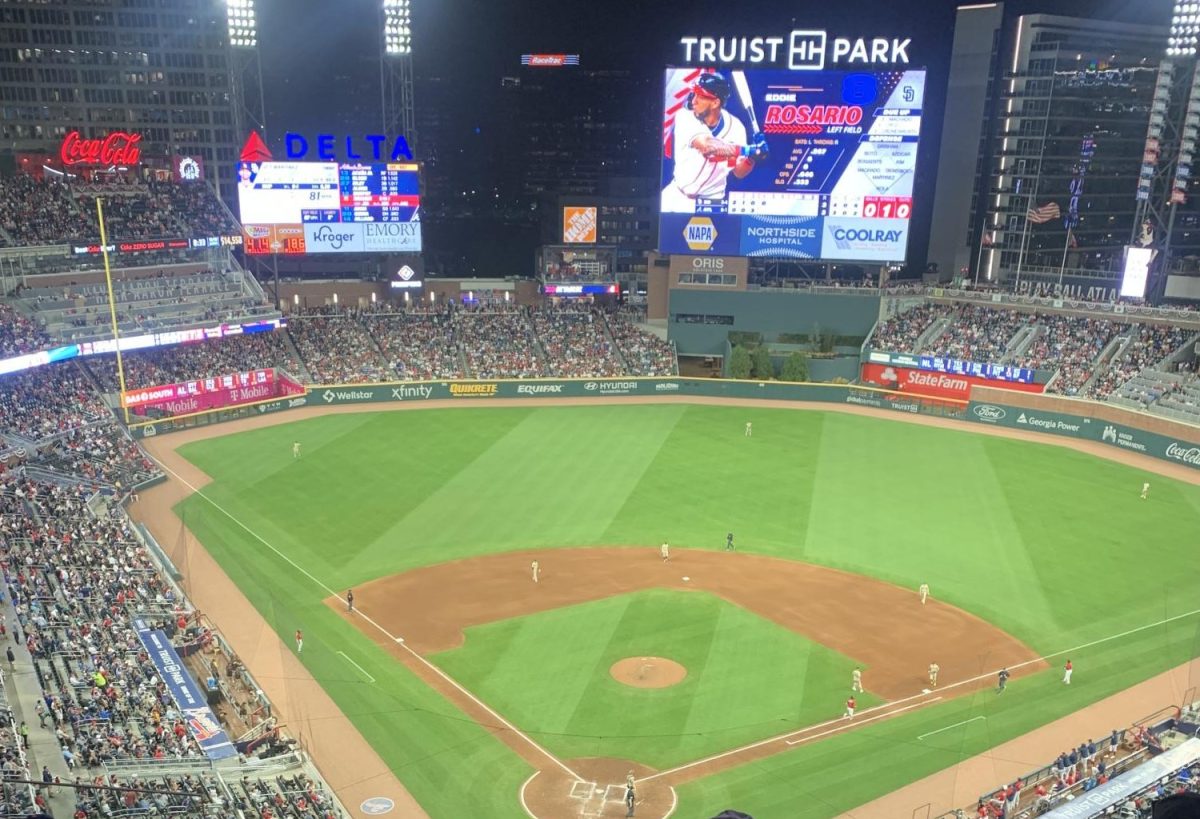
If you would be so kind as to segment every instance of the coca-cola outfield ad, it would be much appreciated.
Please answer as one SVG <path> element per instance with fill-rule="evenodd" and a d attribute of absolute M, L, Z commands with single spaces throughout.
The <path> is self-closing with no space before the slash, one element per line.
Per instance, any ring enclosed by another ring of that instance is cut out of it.
<path fill-rule="evenodd" d="M 127 167 L 137 165 L 141 158 L 141 134 L 121 131 L 113 131 L 103 138 L 84 139 L 78 131 L 71 131 L 65 137 L 60 147 L 60 158 L 65 165 L 95 165 Z"/>
<path fill-rule="evenodd" d="M 972 385 L 1037 393 L 1044 392 L 1044 385 L 1011 381 L 999 381 L 973 376 L 938 372 L 874 363 L 864 363 L 861 368 L 861 380 L 865 383 L 887 389 L 927 396 L 964 400 L 969 400 Z"/>

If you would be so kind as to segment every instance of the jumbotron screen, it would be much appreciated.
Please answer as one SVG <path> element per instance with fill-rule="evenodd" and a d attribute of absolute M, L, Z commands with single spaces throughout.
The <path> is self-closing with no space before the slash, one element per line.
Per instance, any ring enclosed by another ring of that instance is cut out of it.
<path fill-rule="evenodd" d="M 920 70 L 857 72 L 796 72 L 777 70 L 720 70 L 674 67 L 666 71 L 663 115 L 660 226 L 660 249 L 665 253 L 873 262 L 903 261 L 906 255 L 926 71 Z"/>
<path fill-rule="evenodd" d="M 240 213 L 245 235 L 244 246 L 246 254 L 283 254 L 377 252 L 415 253 L 421 251 L 419 175 L 416 163 L 344 164 L 333 162 L 264 161 L 240 163 L 238 189 Z"/>

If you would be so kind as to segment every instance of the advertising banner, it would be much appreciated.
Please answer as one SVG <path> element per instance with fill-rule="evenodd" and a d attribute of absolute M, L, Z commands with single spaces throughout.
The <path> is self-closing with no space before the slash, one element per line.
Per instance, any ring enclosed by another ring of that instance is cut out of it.
<path fill-rule="evenodd" d="M 161 630 L 151 629 L 143 619 L 135 618 L 133 622 L 138 637 L 167 687 L 172 699 L 183 714 L 185 723 L 189 731 L 209 759 L 218 760 L 238 755 L 236 749 L 210 708 L 204 695 L 183 664 L 174 648 Z"/>
<path fill-rule="evenodd" d="M 563 208 L 563 242 L 568 244 L 583 243 L 594 244 L 597 240 L 597 207 L 568 206 Z"/>
<path fill-rule="evenodd" d="M 889 364 L 926 370 L 978 377 L 1005 383 L 992 386 L 1006 386 L 1007 382 L 1015 382 L 1033 383 L 1036 377 L 1036 371 L 1011 365 L 970 361 L 944 357 L 872 350 L 868 353 L 867 358 L 870 362 L 881 364 Z"/>
<path fill-rule="evenodd" d="M 664 90 L 659 244 L 661 252 L 858 261 L 899 261 L 905 258 L 924 95 L 925 70 L 814 71 L 798 79 L 794 72 L 761 68 L 748 70 L 677 67 L 666 71 Z"/>
<path fill-rule="evenodd" d="M 1041 394 L 1045 385 L 1020 382 L 1001 382 L 977 376 L 940 372 L 874 363 L 864 363 L 861 367 L 861 381 L 885 389 L 959 400 L 969 400 L 971 386 L 997 387 Z"/>

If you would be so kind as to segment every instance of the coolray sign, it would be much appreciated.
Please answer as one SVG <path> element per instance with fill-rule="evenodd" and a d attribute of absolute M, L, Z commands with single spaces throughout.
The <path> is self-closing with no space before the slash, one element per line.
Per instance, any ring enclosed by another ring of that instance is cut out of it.
<path fill-rule="evenodd" d="M 391 397 L 395 400 L 402 401 L 408 399 L 429 399 L 432 395 L 434 389 L 430 386 L 422 384 L 420 385 L 405 385 L 391 389 Z"/>
<path fill-rule="evenodd" d="M 332 390 L 328 389 L 322 392 L 322 399 L 325 403 L 329 404 L 335 401 L 365 401 L 374 399 L 374 392 L 367 390 Z"/>
<path fill-rule="evenodd" d="M 67 166 L 86 165 L 121 166 L 126 167 L 139 164 L 141 157 L 141 134 L 121 131 L 112 132 L 102 139 L 83 139 L 79 131 L 70 131 L 65 137 L 60 147 L 60 159 Z"/>
<path fill-rule="evenodd" d="M 888 219 L 845 217 L 826 217 L 824 221 L 821 248 L 821 258 L 831 260 L 902 261 L 905 256 L 909 223 L 907 219 Z"/>
<path fill-rule="evenodd" d="M 449 385 L 449 391 L 452 397 L 493 397 L 497 395 L 498 389 L 498 384 L 494 382 L 454 382 Z"/>
<path fill-rule="evenodd" d="M 556 394 L 561 394 L 564 388 L 564 384 L 520 384 L 517 388 L 517 395 L 533 395 Z"/>
<path fill-rule="evenodd" d="M 790 70 L 822 70 L 827 66 L 905 65 L 909 63 L 908 49 L 912 38 L 867 38 L 831 37 L 826 30 L 793 30 L 787 36 L 721 37 L 688 36 L 680 38 L 685 63 L 721 64 L 784 65 Z"/>
<path fill-rule="evenodd" d="M 344 147 L 343 159 L 350 160 L 371 160 L 377 162 L 412 160 L 413 155 L 404 135 L 392 137 L 378 134 L 367 134 L 360 137 L 348 135 L 317 134 L 314 140 L 316 156 L 318 160 L 331 161 L 339 158 L 336 153 L 338 149 Z M 285 148 L 288 159 L 298 160 L 307 158 L 310 150 L 310 141 L 301 134 L 290 132 L 285 134 Z M 365 153 L 358 153 L 359 149 Z"/>

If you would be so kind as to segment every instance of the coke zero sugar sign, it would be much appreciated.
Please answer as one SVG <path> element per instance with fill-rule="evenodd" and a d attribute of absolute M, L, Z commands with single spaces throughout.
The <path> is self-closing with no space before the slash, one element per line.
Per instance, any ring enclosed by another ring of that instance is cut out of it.
<path fill-rule="evenodd" d="M 64 164 L 70 166 L 80 165 L 131 166 L 139 164 L 141 155 L 140 143 L 142 139 L 141 134 L 118 131 L 112 132 L 102 139 L 83 139 L 78 131 L 72 131 L 66 135 L 60 148 L 60 156 Z"/>

